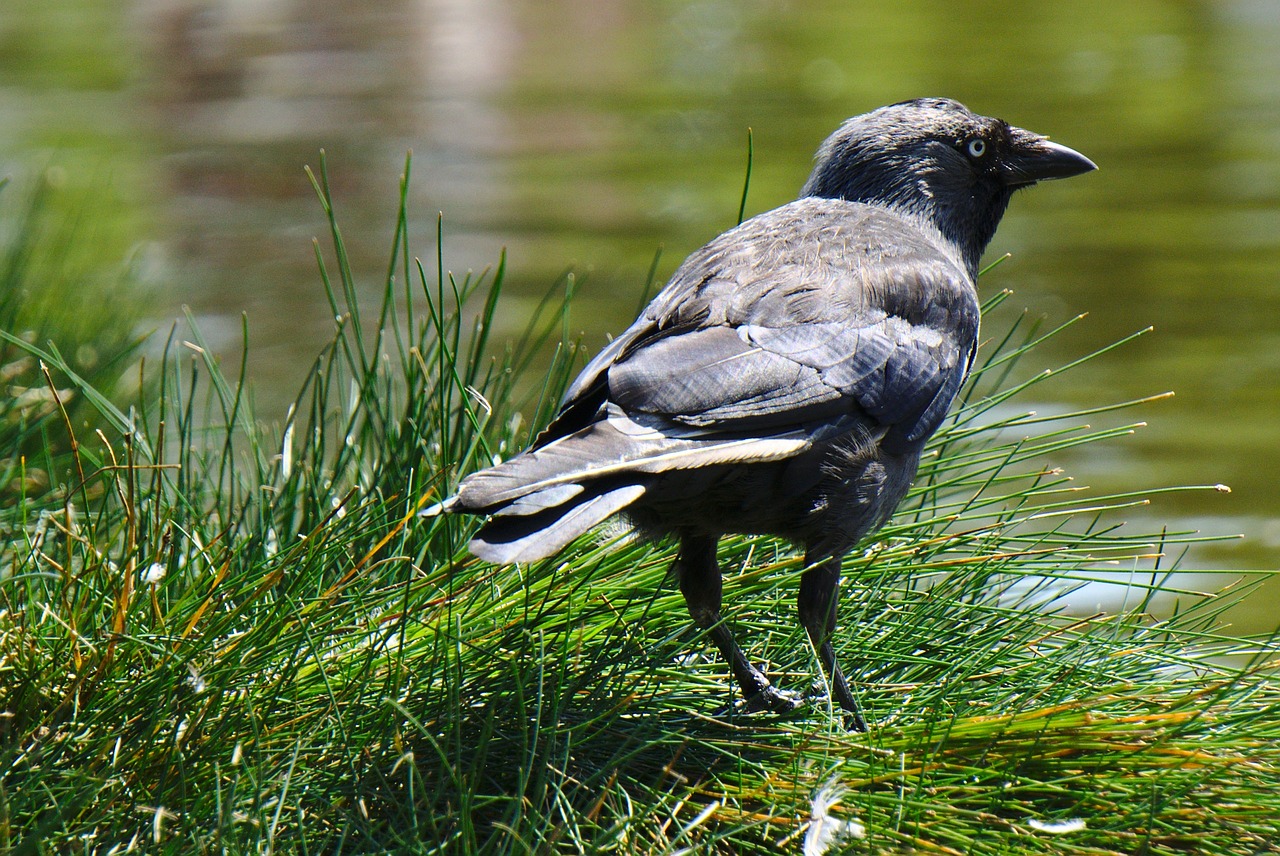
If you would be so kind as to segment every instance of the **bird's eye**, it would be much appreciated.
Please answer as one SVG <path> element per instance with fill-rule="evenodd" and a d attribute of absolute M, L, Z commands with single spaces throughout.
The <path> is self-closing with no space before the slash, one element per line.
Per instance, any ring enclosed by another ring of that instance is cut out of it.
<path fill-rule="evenodd" d="M 980 138 L 974 138 L 969 140 L 966 146 L 966 150 L 971 157 L 976 158 L 980 158 L 985 154 L 987 146 L 984 140 Z"/>

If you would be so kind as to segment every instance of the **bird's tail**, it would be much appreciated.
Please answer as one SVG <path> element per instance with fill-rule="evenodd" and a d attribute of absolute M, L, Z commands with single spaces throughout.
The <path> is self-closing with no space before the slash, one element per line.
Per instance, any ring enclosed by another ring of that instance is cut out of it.
<path fill-rule="evenodd" d="M 642 496 L 649 478 L 626 467 L 626 443 L 610 425 L 596 424 L 575 434 L 524 453 L 463 480 L 456 496 L 445 502 L 440 510 L 490 514 L 469 545 L 470 550 L 480 558 L 493 563 L 527 562 L 553 555 L 575 539 Z"/>
<path fill-rule="evenodd" d="M 571 497 L 541 507 L 515 502 L 494 512 L 469 543 L 469 550 L 480 558 L 495 564 L 532 561 L 553 555 L 574 540 L 642 496 L 646 489 L 641 483 L 619 484 L 603 490 L 599 484 L 575 491 Z M 552 501 L 557 497 L 539 498 L 537 493 L 524 498 Z"/>
<path fill-rule="evenodd" d="M 637 483 L 614 484 L 607 486 L 596 484 L 590 492 L 581 485 L 562 485 L 524 496 L 503 505 L 486 509 L 491 516 L 467 545 L 472 553 L 483 560 L 496 564 L 533 561 L 552 555 L 586 532 L 643 495 L 644 485 Z M 478 511 L 464 505 L 457 494 L 419 511 L 418 517 L 430 518 L 445 513 Z"/>
<path fill-rule="evenodd" d="M 554 554 L 580 535 L 640 499 L 657 475 L 675 470 L 752 461 L 757 462 L 789 457 L 808 447 L 809 439 L 803 436 L 709 440 L 675 436 L 620 416 L 602 421 L 521 454 L 497 466 L 468 476 L 459 486 L 458 494 L 421 513 L 426 517 L 448 511 L 491 515 L 468 546 L 477 557 L 496 563 L 536 560 Z"/>

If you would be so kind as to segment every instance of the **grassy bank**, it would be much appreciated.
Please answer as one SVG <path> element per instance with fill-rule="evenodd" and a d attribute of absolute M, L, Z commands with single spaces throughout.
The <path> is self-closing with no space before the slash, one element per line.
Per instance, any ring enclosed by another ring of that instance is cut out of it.
<path fill-rule="evenodd" d="M 872 731 L 851 734 L 824 703 L 784 718 L 721 713 L 734 697 L 726 670 L 688 620 L 680 593 L 665 576 L 671 549 L 604 534 L 534 566 L 488 567 L 464 552 L 470 520 L 415 517 L 467 472 L 524 446 L 583 357 L 568 338 L 569 289 L 553 290 L 518 343 L 488 340 L 501 299 L 503 264 L 480 276 L 448 274 L 439 233 L 412 236 L 403 194 L 379 316 L 361 319 L 337 224 L 317 256 L 337 326 L 283 427 L 256 421 L 242 378 L 226 377 L 195 331 L 168 340 L 161 358 L 133 367 L 134 402 L 109 398 L 42 338 L 10 333 L 4 340 L 49 381 L 38 432 L 4 423 L 6 545 L 0 570 L 0 852 L 346 852 L 743 852 L 990 853 L 1274 853 L 1280 815 L 1280 695 L 1267 676 L 1270 641 L 1228 637 L 1217 618 L 1245 589 L 1211 597 L 1177 590 L 1177 557 L 1199 534 L 1121 525 L 1126 512 L 1167 487 L 1108 496 L 1078 490 L 1055 463 L 1065 449 L 1124 441 L 1141 401 L 1043 417 L 1027 411 L 1044 384 L 1107 351 L 1043 372 L 1034 348 L 1050 331 L 1016 314 L 1001 293 L 989 300 L 980 366 L 894 522 L 846 563 L 837 651 L 854 676 Z M 800 561 L 772 539 L 734 538 L 723 544 L 727 612 L 749 652 L 786 688 L 804 688 L 820 670 L 793 615 Z M 1129 575 L 1126 606 L 1094 615 L 1063 611 L 1060 598 L 1102 571 Z M 1158 618 L 1149 610 L 1155 597 L 1176 596 L 1177 610 Z M 323 174 L 316 189 L 333 217 Z"/>

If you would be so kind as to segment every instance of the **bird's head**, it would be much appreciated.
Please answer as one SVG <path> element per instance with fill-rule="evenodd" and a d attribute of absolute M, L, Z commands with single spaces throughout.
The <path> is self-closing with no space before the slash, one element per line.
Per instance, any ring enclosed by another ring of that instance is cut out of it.
<path fill-rule="evenodd" d="M 880 204 L 929 221 L 960 250 L 971 273 L 989 243 L 1014 191 L 1042 180 L 1069 177 L 1097 169 L 1089 159 L 1075 151 L 999 119 L 976 115 L 953 99 L 929 98 L 898 103 L 849 119 L 822 144 L 802 195 Z"/>

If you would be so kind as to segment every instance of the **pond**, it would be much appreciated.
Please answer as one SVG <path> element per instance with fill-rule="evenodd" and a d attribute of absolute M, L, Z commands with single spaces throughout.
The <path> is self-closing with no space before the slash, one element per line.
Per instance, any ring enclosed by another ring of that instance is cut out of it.
<path fill-rule="evenodd" d="M 1045 408 L 1082 408 L 1174 390 L 1175 397 L 1103 419 L 1143 419 L 1149 427 L 1101 449 L 1061 460 L 1081 483 L 1104 489 L 1226 483 L 1233 492 L 1164 495 L 1138 514 L 1215 534 L 1242 533 L 1245 539 L 1197 549 L 1190 566 L 1270 570 L 1280 566 L 1280 276 L 1280 8 L 1265 0 L 1223 2 L 893 3 L 780 0 L 147 0 L 112 5 L 86 0 L 10 0 L 0 20 L 0 169 L 20 180 L 49 166 L 88 209 L 104 270 L 136 252 L 157 292 L 150 326 L 163 330 L 189 305 L 208 338 L 234 360 L 246 312 L 254 383 L 263 414 L 281 414 L 331 327 L 315 268 L 311 237 L 325 233 L 321 212 L 302 169 L 325 150 L 345 235 L 370 304 L 379 295 L 405 153 L 413 149 L 412 207 L 418 252 L 430 253 L 439 210 L 444 213 L 446 265 L 455 270 L 492 266 L 505 246 L 509 261 L 509 324 L 567 268 L 582 282 L 572 324 L 593 348 L 630 322 L 656 250 L 662 279 L 686 254 L 736 221 L 750 127 L 755 155 L 748 215 L 793 199 L 820 140 L 848 115 L 917 95 L 946 95 L 1077 148 L 1101 165 L 1099 172 L 1017 196 L 990 252 L 1013 255 L 982 283 L 984 293 L 1009 287 L 1016 301 L 1055 325 L 1083 312 L 1087 318 L 1039 353 L 1047 368 L 1153 325 L 1154 331 L 1055 382 Z M 1239 618 L 1253 630 L 1273 624 L 1279 585 Z"/>

